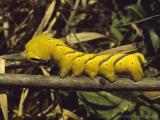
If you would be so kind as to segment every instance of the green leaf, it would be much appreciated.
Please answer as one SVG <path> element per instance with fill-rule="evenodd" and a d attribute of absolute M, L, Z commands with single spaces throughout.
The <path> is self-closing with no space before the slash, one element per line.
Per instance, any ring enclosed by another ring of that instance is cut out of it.
<path fill-rule="evenodd" d="M 158 120 L 158 113 L 156 112 L 152 109 L 146 106 L 140 106 L 139 111 L 140 116 L 144 119 L 142 120 Z"/>
<path fill-rule="evenodd" d="M 121 41 L 123 38 L 123 36 L 120 30 L 116 28 L 112 27 L 111 30 L 111 32 L 117 40 Z"/>
<path fill-rule="evenodd" d="M 155 52 L 157 52 L 157 51 L 160 46 L 160 39 L 156 32 L 152 29 L 151 28 L 149 32 L 152 43 L 153 47 Z"/>
<path fill-rule="evenodd" d="M 79 99 L 79 103 L 84 105 L 88 110 L 90 113 L 95 115 L 95 113 L 99 116 L 103 118 L 108 119 L 114 118 L 118 119 L 124 112 L 129 111 L 133 109 L 135 105 L 136 104 L 132 102 L 121 98 L 108 92 L 102 91 L 104 92 L 78 92 Z"/>

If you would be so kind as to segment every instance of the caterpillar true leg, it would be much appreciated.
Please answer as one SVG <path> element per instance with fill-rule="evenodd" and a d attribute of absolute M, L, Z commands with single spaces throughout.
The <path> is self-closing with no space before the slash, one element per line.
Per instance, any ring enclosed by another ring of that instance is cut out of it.
<path fill-rule="evenodd" d="M 72 61 L 72 66 L 71 71 L 72 69 L 72 75 L 75 76 L 80 76 L 83 72 L 85 66 L 85 62 L 92 57 L 96 55 L 94 54 L 85 54 L 76 58 Z"/>

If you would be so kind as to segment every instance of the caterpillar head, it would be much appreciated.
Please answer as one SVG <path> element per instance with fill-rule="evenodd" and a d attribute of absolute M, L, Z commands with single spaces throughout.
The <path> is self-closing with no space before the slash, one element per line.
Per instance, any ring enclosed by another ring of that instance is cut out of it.
<path fill-rule="evenodd" d="M 25 47 L 26 57 L 30 60 L 34 62 L 45 61 L 50 60 L 50 56 L 48 52 L 47 53 L 47 49 L 45 49 L 42 45 L 37 43 L 38 44 L 27 44 Z"/>
<path fill-rule="evenodd" d="M 57 45 L 67 45 L 64 42 L 58 39 L 52 38 L 50 34 L 43 34 L 45 33 L 41 34 L 32 38 L 25 46 L 26 57 L 31 60 L 34 61 L 46 61 L 51 59 L 50 54 L 52 52 L 54 52 L 54 47 Z"/>

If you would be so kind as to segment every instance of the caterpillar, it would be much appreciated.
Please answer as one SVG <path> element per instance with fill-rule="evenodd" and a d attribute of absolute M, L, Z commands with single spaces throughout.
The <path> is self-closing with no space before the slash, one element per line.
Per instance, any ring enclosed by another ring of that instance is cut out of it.
<path fill-rule="evenodd" d="M 81 52 L 69 47 L 69 46 L 62 41 L 58 39 L 54 38 L 52 38 L 50 34 L 44 34 L 44 33 L 32 38 L 25 46 L 26 56 L 29 60 L 37 62 L 38 61 L 45 61 L 52 60 L 56 62 L 60 70 L 59 73 L 60 77 L 64 78 L 65 77 L 71 72 L 73 77 L 74 76 L 82 76 L 80 75 L 85 74 L 88 76 L 92 79 L 96 77 L 98 75 L 102 76 L 106 79 L 112 82 L 115 81 L 115 75 L 120 73 L 121 74 L 125 73 L 130 74 L 133 80 L 138 81 L 144 76 L 141 64 L 145 64 L 146 63 L 146 59 L 144 58 L 143 54 L 139 53 L 127 54 L 120 53 L 114 54 L 105 54 L 101 55 L 97 54 L 93 54 L 89 53 L 89 54 Z"/>

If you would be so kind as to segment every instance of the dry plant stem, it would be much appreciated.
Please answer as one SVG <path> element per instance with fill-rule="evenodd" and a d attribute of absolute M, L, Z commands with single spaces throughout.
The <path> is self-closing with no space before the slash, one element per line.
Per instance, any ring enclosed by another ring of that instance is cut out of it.
<path fill-rule="evenodd" d="M 57 20 L 60 15 L 60 12 L 57 12 L 56 15 L 52 20 L 49 25 L 49 26 L 46 31 L 49 33 L 51 32 L 53 27 L 55 24 Z M 54 36 L 54 35 L 53 34 L 53 36 Z"/>
<path fill-rule="evenodd" d="M 154 18 L 159 17 L 160 17 L 160 15 L 158 14 L 150 17 L 149 17 L 139 20 L 131 22 L 127 24 L 116 26 L 112 26 L 115 27 L 124 27 L 129 25 L 133 23 L 136 24 L 147 21 Z"/>
<path fill-rule="evenodd" d="M 23 88 L 21 95 L 19 106 L 18 111 L 18 117 L 21 117 L 23 115 L 23 111 L 24 103 L 29 91 L 29 89 L 25 88 Z"/>
<path fill-rule="evenodd" d="M 58 90 L 50 89 L 50 93 L 51 99 L 54 103 L 54 100 L 57 100 L 57 104 L 61 107 L 60 108 L 61 113 L 63 113 L 63 108 L 61 106 L 61 100 L 59 99 L 60 97 L 59 91 Z M 45 76 L 50 76 L 50 75 L 47 70 L 45 70 L 41 65 L 40 67 L 42 71 Z"/>
<path fill-rule="evenodd" d="M 76 11 L 80 2 L 80 0 L 76 0 L 73 8 L 73 11 L 72 11 L 67 23 L 69 24 L 66 24 L 66 33 L 68 33 L 69 27 L 76 13 Z"/>
<path fill-rule="evenodd" d="M 46 76 L 50 76 L 49 72 L 46 70 L 45 69 L 43 66 L 40 66 L 41 69 L 43 74 Z M 52 88 L 50 91 L 51 100 L 54 101 L 54 90 Z"/>
<path fill-rule="evenodd" d="M 96 77 L 96 78 L 92 80 L 85 76 L 79 77 L 71 77 L 61 78 L 58 76 L 50 76 L 36 75 L 18 74 L 0 74 L 0 84 L 1 86 L 5 86 L 26 87 L 41 87 L 45 88 L 64 89 L 68 90 L 70 89 L 88 91 L 95 91 L 99 90 L 100 91 L 104 90 L 109 91 L 115 91 L 119 90 L 126 91 L 149 91 L 147 90 L 155 91 L 160 91 L 160 78 L 144 78 L 140 81 L 139 82 L 135 82 L 132 80 L 128 78 L 117 78 L 117 79 L 114 83 L 110 83 L 110 82 L 100 77 Z"/>
<path fill-rule="evenodd" d="M 62 14 L 61 15 L 66 23 L 65 30 L 67 34 L 69 30 L 69 28 L 74 17 L 76 13 L 76 11 L 80 2 L 80 0 L 76 0 L 74 5 L 73 10 L 71 13 L 70 18 L 69 16 L 68 22 Z M 83 50 L 83 51 L 87 53 L 86 48 L 85 50 L 85 46 L 84 48 L 80 41 L 75 34 L 75 32 L 71 29 L 73 28 L 70 28 L 73 33 L 74 36 L 78 42 L 80 46 Z"/>
<path fill-rule="evenodd" d="M 88 53 L 86 49 L 82 44 L 76 35 L 74 31 L 72 31 L 74 36 L 78 42 L 80 46 L 86 54 L 87 53 Z"/>
<path fill-rule="evenodd" d="M 46 31 L 49 32 L 51 32 L 53 27 L 55 24 L 60 15 L 60 13 L 61 12 L 57 11 L 55 16 L 51 21 Z M 65 4 L 66 2 L 66 1 L 62 2 L 61 3 L 62 8 Z M 55 35 L 54 33 L 53 36 Z"/>
<path fill-rule="evenodd" d="M 43 29 L 45 28 L 48 23 L 49 19 L 50 21 L 51 16 L 55 9 L 56 1 L 57 0 L 53 0 L 49 7 L 48 8 L 45 13 L 45 15 L 42 20 L 39 26 L 34 34 L 34 36 L 38 35 L 38 34 L 42 33 Z"/>
<path fill-rule="evenodd" d="M 74 31 L 75 30 L 72 30 L 71 26 L 70 29 L 74 36 L 78 42 L 80 46 L 83 50 L 83 51 L 87 53 L 86 49 L 82 44 L 76 35 Z M 66 23 L 67 24 L 69 25 L 66 19 L 62 13 L 60 14 L 63 19 Z M 67 40 L 66 38 L 67 42 L 69 41 Z M 67 32 L 66 31 L 66 33 L 67 33 Z"/>
<path fill-rule="evenodd" d="M 7 94 L 3 93 L 4 91 L 1 91 L 2 93 L 0 93 L 0 103 L 2 111 L 4 118 L 4 120 L 8 120 L 8 105 Z M 5 60 L 4 59 L 0 59 L 0 73 L 5 73 Z"/>
<path fill-rule="evenodd" d="M 52 104 L 50 105 L 49 105 L 47 109 L 43 110 L 42 112 L 37 114 L 37 117 L 41 117 L 42 115 L 46 115 L 52 108 L 53 110 L 54 105 Z"/>

